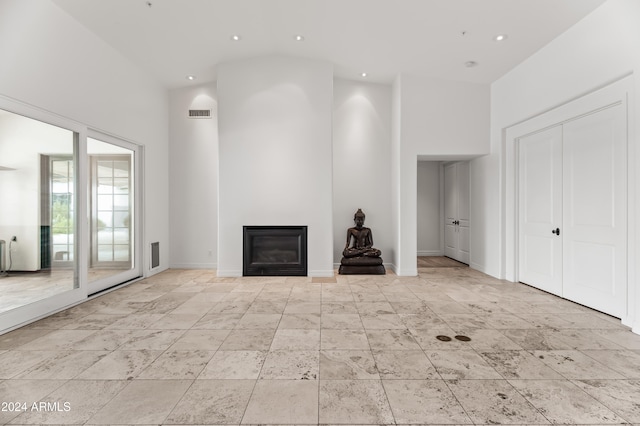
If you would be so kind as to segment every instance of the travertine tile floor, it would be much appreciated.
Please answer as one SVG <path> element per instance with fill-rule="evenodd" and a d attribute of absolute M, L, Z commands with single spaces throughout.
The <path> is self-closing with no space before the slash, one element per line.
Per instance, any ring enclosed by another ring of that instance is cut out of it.
<path fill-rule="evenodd" d="M 294 278 L 216 278 L 215 271 L 171 270 L 131 285 L 0 337 L 0 424 L 497 424 L 640 424 L 640 338 L 612 318 L 520 284 L 502 282 L 467 268 L 424 268 L 419 277 L 375 276 L 340 276 L 328 279 Z M 472 338 L 467 342 L 455 339 L 456 334 Z M 438 335 L 450 336 L 452 341 L 439 341 Z"/>

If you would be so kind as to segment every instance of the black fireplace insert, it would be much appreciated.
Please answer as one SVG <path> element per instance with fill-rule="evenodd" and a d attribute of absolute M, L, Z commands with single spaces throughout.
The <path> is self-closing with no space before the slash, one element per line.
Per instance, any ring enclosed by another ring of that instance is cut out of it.
<path fill-rule="evenodd" d="M 243 276 L 307 276 L 307 226 L 243 226 Z"/>

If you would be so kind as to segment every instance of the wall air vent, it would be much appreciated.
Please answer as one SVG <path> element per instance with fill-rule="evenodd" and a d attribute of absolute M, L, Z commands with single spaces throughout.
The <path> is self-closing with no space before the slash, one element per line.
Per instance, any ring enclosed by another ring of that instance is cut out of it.
<path fill-rule="evenodd" d="M 151 249 L 150 258 L 150 269 L 152 269 L 157 268 L 160 264 L 160 259 L 159 242 L 154 242 L 150 244 Z"/>
<path fill-rule="evenodd" d="M 188 118 L 199 119 L 207 119 L 211 118 L 211 110 L 209 109 L 202 110 L 200 109 L 192 109 L 188 110 Z"/>

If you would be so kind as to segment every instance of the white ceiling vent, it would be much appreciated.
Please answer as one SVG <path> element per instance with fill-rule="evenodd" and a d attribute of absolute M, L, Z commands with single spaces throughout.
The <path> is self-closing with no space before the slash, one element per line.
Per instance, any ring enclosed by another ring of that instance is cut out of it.
<path fill-rule="evenodd" d="M 211 118 L 211 110 L 209 109 L 192 109 L 188 110 L 188 118 L 201 119 L 207 119 Z"/>

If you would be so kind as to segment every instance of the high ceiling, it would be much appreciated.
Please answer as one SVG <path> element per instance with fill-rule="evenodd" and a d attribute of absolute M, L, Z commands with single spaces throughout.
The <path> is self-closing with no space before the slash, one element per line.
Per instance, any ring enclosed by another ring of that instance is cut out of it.
<path fill-rule="evenodd" d="M 196 75 L 196 83 L 216 80 L 216 64 L 276 53 L 331 62 L 338 77 L 360 80 L 362 71 L 367 73 L 367 81 L 390 83 L 399 73 L 420 74 L 452 80 L 486 83 L 494 81 L 601 5 L 606 0 L 52 0 L 83 25 L 170 89 L 195 84 L 186 79 L 186 75 Z M 500 43 L 493 40 L 497 34 L 507 34 L 508 38 Z M 477 62 L 477 67 L 464 66 L 467 61 Z M 241 35 L 240 42 L 230 39 L 233 34 Z M 295 41 L 295 35 L 302 35 L 305 41 Z"/>

